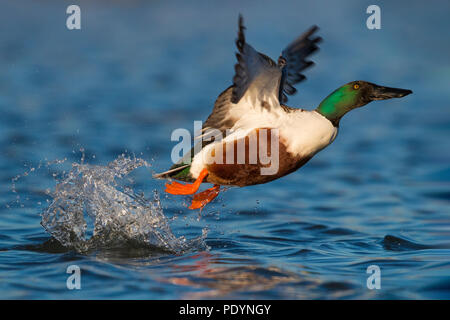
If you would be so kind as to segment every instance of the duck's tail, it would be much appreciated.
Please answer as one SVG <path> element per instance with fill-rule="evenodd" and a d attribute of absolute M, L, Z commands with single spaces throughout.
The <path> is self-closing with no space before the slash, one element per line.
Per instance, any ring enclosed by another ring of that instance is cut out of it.
<path fill-rule="evenodd" d="M 193 179 L 190 176 L 190 165 L 188 164 L 179 164 L 173 166 L 168 170 L 164 172 L 153 175 L 153 178 L 158 179 L 166 179 L 173 178 L 179 180 L 185 181 L 189 181 Z"/>

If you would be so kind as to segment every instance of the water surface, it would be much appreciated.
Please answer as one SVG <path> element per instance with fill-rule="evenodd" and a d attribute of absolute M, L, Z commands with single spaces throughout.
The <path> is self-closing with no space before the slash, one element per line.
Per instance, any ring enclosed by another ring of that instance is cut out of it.
<path fill-rule="evenodd" d="M 306 299 L 450 299 L 450 113 L 448 85 L 450 78 L 447 1 L 428 6 L 406 2 L 382 2 L 382 30 L 370 31 L 365 27 L 367 2 L 292 1 L 283 3 L 197 2 L 192 4 L 182 1 L 158 2 L 136 1 L 119 2 L 79 1 L 83 18 L 80 32 L 65 29 L 65 8 L 72 3 L 61 1 L 2 2 L 0 38 L 0 299 L 177 299 L 181 298 Z M 151 179 L 152 174 L 170 167 L 171 133 L 175 128 L 193 129 L 193 121 L 206 119 L 217 95 L 230 84 L 233 74 L 237 13 L 245 16 L 249 43 L 276 59 L 284 46 L 313 23 L 319 25 L 324 42 L 313 60 L 318 64 L 307 72 L 308 80 L 297 87 L 299 92 L 288 104 L 309 109 L 341 84 L 359 79 L 386 85 L 412 89 L 415 93 L 403 99 L 375 102 L 344 117 L 337 140 L 299 171 L 270 184 L 226 191 L 200 214 L 187 209 L 189 198 L 164 195 L 162 181 Z M 82 290 L 66 289 L 67 266 L 78 265 L 82 273 Z M 372 264 L 381 267 L 381 290 L 368 290 L 366 268 Z"/>

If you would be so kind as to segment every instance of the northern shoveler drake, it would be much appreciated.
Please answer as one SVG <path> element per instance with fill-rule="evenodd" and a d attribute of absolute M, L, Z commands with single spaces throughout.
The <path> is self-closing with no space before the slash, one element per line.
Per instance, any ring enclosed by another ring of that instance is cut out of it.
<path fill-rule="evenodd" d="M 222 139 L 202 139 L 199 148 L 187 155 L 167 171 L 156 175 L 157 178 L 174 179 L 191 183 L 183 184 L 174 181 L 166 184 L 166 192 L 176 195 L 187 195 L 194 194 L 190 209 L 200 209 L 215 198 L 219 193 L 221 185 L 240 187 L 265 183 L 277 179 L 295 171 L 311 159 L 314 155 L 334 141 L 338 133 L 340 119 L 350 110 L 361 107 L 372 101 L 403 97 L 413 92 L 409 90 L 381 86 L 365 81 L 352 81 L 335 90 L 321 102 L 316 109 L 310 111 L 286 106 L 287 96 L 297 93 L 294 85 L 304 80 L 303 71 L 315 64 L 307 58 L 317 50 L 321 38 L 316 36 L 317 26 L 312 27 L 283 50 L 277 63 L 267 56 L 258 52 L 245 41 L 243 19 L 239 16 L 239 28 L 236 43 L 238 51 L 233 84 L 218 96 L 212 112 L 203 125 L 202 136 L 207 136 L 209 132 L 229 133 Z M 272 150 L 273 139 L 267 139 L 276 136 L 278 156 L 276 171 L 264 174 L 261 170 L 273 164 L 260 160 L 250 161 L 252 150 Z M 236 161 L 236 146 L 242 146 L 246 154 L 240 161 Z M 213 183 L 214 187 L 196 194 L 202 182 Z M 263 138 L 258 134 L 263 129 L 267 131 Z M 255 142 L 256 148 L 251 149 L 251 141 Z M 231 161 L 226 157 L 227 153 L 231 155 Z"/>

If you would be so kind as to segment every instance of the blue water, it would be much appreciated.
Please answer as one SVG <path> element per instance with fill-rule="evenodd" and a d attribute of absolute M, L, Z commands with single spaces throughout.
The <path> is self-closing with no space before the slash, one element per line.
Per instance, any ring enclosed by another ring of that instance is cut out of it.
<path fill-rule="evenodd" d="M 348 299 L 450 299 L 450 82 L 448 1 L 423 3 L 377 1 L 382 9 L 382 30 L 369 31 L 365 25 L 367 1 L 335 1 L 246 2 L 129 1 L 125 2 L 78 1 L 82 11 L 82 30 L 69 32 L 65 27 L 67 1 L 2 1 L 0 13 L 0 299 L 177 299 L 181 298 Z M 313 60 L 317 63 L 288 104 L 313 109 L 328 93 L 346 82 L 359 79 L 415 91 L 404 99 L 374 102 L 345 116 L 337 140 L 296 173 L 265 185 L 228 189 L 200 214 L 186 209 L 190 198 L 163 194 L 163 181 L 151 179 L 152 174 L 171 167 L 170 154 L 175 143 L 169 138 L 175 128 L 193 129 L 193 121 L 206 119 L 218 94 L 230 84 L 233 74 L 237 13 L 244 13 L 248 42 L 275 59 L 286 44 L 312 24 L 319 24 L 324 42 Z M 366 268 L 372 264 L 381 268 L 381 290 L 368 290 Z M 67 290 L 67 269 L 72 264 L 81 268 L 81 290 Z M 81 208 L 89 230 L 71 238 L 82 226 L 74 208 Z M 95 218 L 99 236 L 89 240 Z M 64 240 L 70 246 L 64 248 L 49 232 Z M 44 216 L 52 219 L 41 225 Z"/>

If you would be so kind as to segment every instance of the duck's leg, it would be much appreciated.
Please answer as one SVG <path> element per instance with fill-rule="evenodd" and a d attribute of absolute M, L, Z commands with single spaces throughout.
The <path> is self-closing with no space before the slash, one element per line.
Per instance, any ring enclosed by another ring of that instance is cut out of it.
<path fill-rule="evenodd" d="M 208 173 L 207 169 L 203 169 L 194 183 L 190 184 L 182 184 L 174 181 L 170 183 L 166 183 L 166 187 L 165 191 L 168 193 L 176 195 L 189 195 L 195 193 L 199 188 L 201 184 L 205 178 L 208 174 Z"/>
<path fill-rule="evenodd" d="M 189 209 L 201 209 L 207 204 L 217 197 L 220 191 L 220 186 L 218 185 L 214 185 L 213 187 L 194 195 L 193 198 L 192 203 Z"/>

